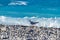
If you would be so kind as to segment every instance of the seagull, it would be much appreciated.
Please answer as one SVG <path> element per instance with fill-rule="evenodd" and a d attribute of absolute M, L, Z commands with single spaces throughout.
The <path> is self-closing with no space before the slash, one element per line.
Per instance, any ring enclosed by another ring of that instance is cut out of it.
<path fill-rule="evenodd" d="M 34 22 L 30 20 L 29 19 L 30 24 L 34 25 L 35 24 L 40 23 L 38 22 Z"/>

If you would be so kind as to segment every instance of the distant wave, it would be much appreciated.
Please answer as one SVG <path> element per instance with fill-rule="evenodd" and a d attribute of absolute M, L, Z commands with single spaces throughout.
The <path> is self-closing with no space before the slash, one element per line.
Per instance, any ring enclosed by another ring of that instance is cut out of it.
<path fill-rule="evenodd" d="M 60 7 L 60 0 L 3 0 L 5 1 L 1 0 L 0 0 L 0 4 L 5 5 L 3 6 L 8 6 L 9 2 L 11 6 L 12 5 L 15 5 L 14 1 L 28 1 L 30 5 L 35 5 L 33 6 L 37 5 L 45 7 L 45 6 L 48 7 Z M 20 5 L 20 3 L 15 3 L 18 5 Z M 14 3 L 11 3 L 12 2 Z"/>
<path fill-rule="evenodd" d="M 28 5 L 28 2 L 26 1 L 17 1 L 13 2 L 11 2 L 7 5 Z"/>
<path fill-rule="evenodd" d="M 11 25 L 20 25 L 31 26 L 30 22 L 28 21 L 31 20 L 34 22 L 40 22 L 38 23 L 34 26 L 42 27 L 40 26 L 47 27 L 55 27 L 59 28 L 60 26 L 60 18 L 55 18 L 57 17 L 53 18 L 47 18 L 41 17 L 43 18 L 32 17 L 28 17 L 20 18 L 16 18 L 10 17 L 0 16 L 0 24 Z"/>

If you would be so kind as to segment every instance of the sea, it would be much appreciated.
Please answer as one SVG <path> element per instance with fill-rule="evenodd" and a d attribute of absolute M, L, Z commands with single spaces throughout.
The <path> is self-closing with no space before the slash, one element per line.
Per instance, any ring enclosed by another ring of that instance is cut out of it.
<path fill-rule="evenodd" d="M 34 22 L 38 22 L 38 23 L 34 25 L 40 27 L 40 26 L 49 27 L 55 27 L 59 28 L 60 26 L 60 0 L 0 0 L 0 24 L 4 24 L 7 25 L 5 24 L 12 25 L 17 25 L 15 24 L 20 25 L 25 25 L 30 26 L 31 25 L 29 21 L 30 20 Z"/>

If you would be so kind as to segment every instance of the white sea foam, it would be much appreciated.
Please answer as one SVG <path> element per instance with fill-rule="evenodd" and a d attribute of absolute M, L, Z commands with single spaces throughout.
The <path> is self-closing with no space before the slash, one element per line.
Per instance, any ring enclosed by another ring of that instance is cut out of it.
<path fill-rule="evenodd" d="M 25 1 L 14 1 L 16 2 L 12 2 L 7 5 L 27 5 L 29 3 Z"/>
<path fill-rule="evenodd" d="M 10 17 L 0 16 L 0 24 L 11 25 L 22 25 L 31 26 L 30 22 L 28 21 L 30 20 L 34 22 L 40 22 L 34 25 L 40 27 L 42 26 L 45 27 L 55 27 L 59 28 L 60 26 L 60 18 L 55 18 L 57 17 L 53 18 L 46 18 L 40 17 L 42 18 L 32 17 L 28 17 L 20 18 L 16 18 Z"/>

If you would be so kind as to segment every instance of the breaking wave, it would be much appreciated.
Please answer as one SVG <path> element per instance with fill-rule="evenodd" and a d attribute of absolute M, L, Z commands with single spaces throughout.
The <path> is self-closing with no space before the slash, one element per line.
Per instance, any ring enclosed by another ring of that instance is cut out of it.
<path fill-rule="evenodd" d="M 25 1 L 14 1 L 16 2 L 12 2 L 7 5 L 27 5 L 29 3 Z"/>
<path fill-rule="evenodd" d="M 33 26 L 35 26 L 42 27 L 40 26 L 47 27 L 55 27 L 59 28 L 60 26 L 60 18 L 54 17 L 56 18 L 48 18 L 40 17 L 42 18 L 34 17 L 30 17 L 18 18 L 8 17 L 4 16 L 0 16 L 0 24 L 9 25 L 22 25 L 31 26 L 33 24 L 30 24 L 29 20 L 33 21 L 34 22 L 39 22 Z"/>

